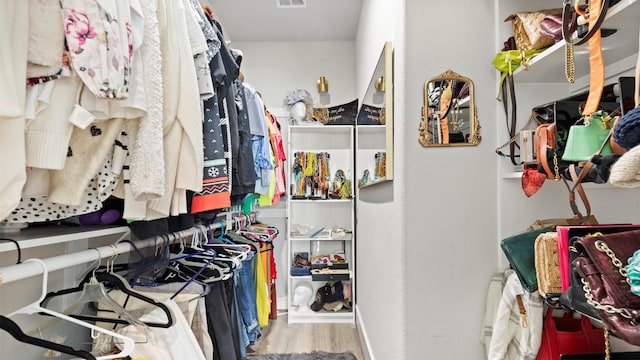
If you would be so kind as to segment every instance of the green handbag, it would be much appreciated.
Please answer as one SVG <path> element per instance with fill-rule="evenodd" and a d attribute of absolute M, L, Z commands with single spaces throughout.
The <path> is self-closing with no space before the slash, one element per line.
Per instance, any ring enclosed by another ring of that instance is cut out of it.
<path fill-rule="evenodd" d="M 606 111 L 600 110 L 589 116 L 582 117 L 578 122 L 583 122 L 583 124 L 575 124 L 570 127 L 565 150 L 562 156 L 562 161 L 580 162 L 587 161 L 598 151 L 606 140 L 607 143 L 602 150 L 601 155 L 606 155 L 613 154 L 607 140 L 609 135 L 612 123 L 612 118 Z"/>
<path fill-rule="evenodd" d="M 505 256 L 509 262 L 512 268 L 518 277 L 524 289 L 529 292 L 533 292 L 538 290 L 538 286 L 535 265 L 535 257 L 534 246 L 536 238 L 542 233 L 554 231 L 554 226 L 549 226 L 543 228 L 525 232 L 502 239 L 500 244 Z"/>

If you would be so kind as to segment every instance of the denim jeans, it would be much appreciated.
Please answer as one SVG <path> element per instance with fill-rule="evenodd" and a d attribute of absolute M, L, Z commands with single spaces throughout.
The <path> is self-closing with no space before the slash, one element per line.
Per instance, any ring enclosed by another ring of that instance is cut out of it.
<path fill-rule="evenodd" d="M 257 318 L 256 297 L 253 266 L 255 266 L 255 256 L 252 259 L 243 261 L 241 268 L 235 270 L 234 279 L 235 277 L 236 292 L 239 308 L 244 324 L 250 342 L 255 342 L 260 335 L 260 329 Z"/>

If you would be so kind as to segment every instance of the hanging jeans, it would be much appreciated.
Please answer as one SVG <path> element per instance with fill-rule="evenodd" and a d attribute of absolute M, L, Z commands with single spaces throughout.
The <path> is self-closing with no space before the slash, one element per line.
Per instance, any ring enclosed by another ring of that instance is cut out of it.
<path fill-rule="evenodd" d="M 243 261 L 243 265 L 240 269 L 236 269 L 234 275 L 236 287 L 236 292 L 239 308 L 242 318 L 249 340 L 251 343 L 255 342 L 260 335 L 260 329 L 257 318 L 256 295 L 253 270 L 255 262 L 254 258 Z"/>

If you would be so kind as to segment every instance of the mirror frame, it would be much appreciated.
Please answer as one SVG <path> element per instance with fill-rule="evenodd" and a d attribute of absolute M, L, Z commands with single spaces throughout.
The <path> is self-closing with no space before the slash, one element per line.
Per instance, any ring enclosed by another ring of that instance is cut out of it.
<path fill-rule="evenodd" d="M 394 131 L 393 106 L 394 92 L 393 85 L 394 81 L 393 76 L 393 47 L 391 41 L 385 42 L 381 53 L 367 88 L 365 92 L 361 106 L 358 112 L 359 116 L 365 105 L 364 99 L 370 97 L 375 90 L 380 78 L 383 78 L 384 94 L 384 103 L 381 116 L 384 117 L 384 124 L 377 125 L 363 124 L 359 125 L 356 118 L 356 129 L 359 127 L 364 128 L 368 126 L 385 126 L 385 141 L 384 148 L 386 153 L 385 168 L 385 175 L 383 179 L 375 182 L 363 185 L 357 187 L 363 188 L 380 183 L 390 181 L 394 179 Z"/>
<path fill-rule="evenodd" d="M 469 78 L 461 75 L 449 69 L 441 74 L 428 80 L 423 87 L 423 103 L 420 126 L 419 127 L 419 142 L 424 147 L 442 147 L 465 146 L 475 146 L 479 144 L 481 140 L 479 122 L 477 118 L 477 109 L 475 103 L 475 93 L 473 81 Z M 451 143 L 444 144 L 434 143 L 431 141 L 428 133 L 428 123 L 429 119 L 428 114 L 428 85 L 433 82 L 444 80 L 455 80 L 467 82 L 469 85 L 469 119 L 470 123 L 469 128 L 469 138 L 467 142 Z"/>

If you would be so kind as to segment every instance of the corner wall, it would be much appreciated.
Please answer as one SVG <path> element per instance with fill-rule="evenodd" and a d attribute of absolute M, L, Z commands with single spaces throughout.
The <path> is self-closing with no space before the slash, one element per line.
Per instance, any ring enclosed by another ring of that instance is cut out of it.
<path fill-rule="evenodd" d="M 364 335 L 366 350 L 371 358 L 376 360 L 399 359 L 409 359 L 406 355 L 406 317 L 404 301 L 406 294 L 404 255 L 405 244 L 404 203 L 404 180 L 406 176 L 404 157 L 406 141 L 402 135 L 405 131 L 404 88 L 404 23 L 405 0 L 364 0 L 356 40 L 356 88 L 359 98 L 363 97 L 386 41 L 392 41 L 394 53 L 394 181 L 370 187 L 358 193 L 356 213 L 357 217 L 356 272 L 357 285 L 356 312 L 360 332 Z"/>
<path fill-rule="evenodd" d="M 406 0 L 407 27 L 406 31 L 406 103 L 405 132 L 400 136 L 407 149 L 403 159 L 406 169 L 402 174 L 406 177 L 406 220 L 405 251 L 406 307 L 407 359 L 484 359 L 484 349 L 480 337 L 487 286 L 491 276 L 497 269 L 497 157 L 494 152 L 496 121 L 496 71 L 490 63 L 495 54 L 494 15 L 494 4 L 492 0 L 429 1 L 419 0 Z M 474 82 L 476 103 L 481 130 L 482 140 L 478 147 L 423 148 L 418 142 L 418 129 L 423 101 L 422 91 L 424 82 L 448 69 L 468 77 Z"/>

